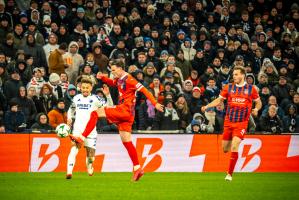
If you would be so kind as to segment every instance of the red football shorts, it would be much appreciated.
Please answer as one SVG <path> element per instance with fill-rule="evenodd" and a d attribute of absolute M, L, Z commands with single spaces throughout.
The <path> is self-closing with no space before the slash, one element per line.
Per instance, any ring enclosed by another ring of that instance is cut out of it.
<path fill-rule="evenodd" d="M 233 140 L 231 139 L 235 136 L 238 137 L 243 140 L 247 129 L 248 123 L 248 121 L 240 122 L 234 122 L 234 123 L 227 121 L 225 121 L 224 124 L 223 136 L 223 140 Z"/>
<path fill-rule="evenodd" d="M 120 132 L 121 131 L 132 132 L 132 126 L 134 122 L 134 114 L 131 110 L 130 107 L 122 105 L 117 105 L 112 107 L 107 107 L 103 108 L 105 109 L 106 118 L 109 123 L 113 123 L 117 125 Z"/>

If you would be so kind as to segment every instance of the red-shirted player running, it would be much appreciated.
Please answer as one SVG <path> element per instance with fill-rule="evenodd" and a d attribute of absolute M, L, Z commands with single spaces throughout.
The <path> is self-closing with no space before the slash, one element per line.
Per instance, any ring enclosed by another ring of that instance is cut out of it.
<path fill-rule="evenodd" d="M 234 83 L 230 83 L 224 87 L 219 96 L 219 97 L 207 105 L 202 107 L 203 113 L 208 108 L 214 107 L 220 104 L 223 100 L 227 99 L 227 107 L 225 119 L 224 123 L 224 127 L 222 145 L 224 153 L 227 153 L 231 149 L 231 155 L 228 170 L 226 175 L 225 180 L 231 181 L 233 172 L 238 158 L 238 150 L 239 146 L 245 135 L 250 115 L 251 114 L 257 116 L 258 112 L 262 105 L 259 95 L 255 87 L 245 82 L 245 75 L 246 73 L 243 67 L 236 66 L 233 71 L 233 79 Z M 252 101 L 256 102 L 255 103 L 255 107 L 256 108 L 252 109 Z"/>
<path fill-rule="evenodd" d="M 133 145 L 131 137 L 132 125 L 134 121 L 135 111 L 136 96 L 136 92 L 140 91 L 148 98 L 155 107 L 159 111 L 163 112 L 163 105 L 159 104 L 155 99 L 153 95 L 140 83 L 128 73 L 124 71 L 124 64 L 120 61 L 116 60 L 111 63 L 111 72 L 115 78 L 113 80 L 106 77 L 102 75 L 97 75 L 97 78 L 101 80 L 111 86 L 117 86 L 119 93 L 119 105 L 111 107 L 103 107 L 99 108 L 91 113 L 90 119 L 82 135 L 78 137 L 70 135 L 71 139 L 75 141 L 79 145 L 81 145 L 86 137 L 89 135 L 96 125 L 98 118 L 105 117 L 108 121 L 108 122 L 116 124 L 118 127 L 120 136 L 123 143 L 128 152 L 133 164 L 133 175 L 132 180 L 137 182 L 144 173 L 139 164 L 139 163 L 135 146 Z"/>

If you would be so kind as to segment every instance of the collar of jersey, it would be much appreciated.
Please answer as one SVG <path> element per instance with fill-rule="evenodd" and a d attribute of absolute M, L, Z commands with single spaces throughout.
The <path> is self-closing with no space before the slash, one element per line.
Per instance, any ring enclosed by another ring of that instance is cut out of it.
<path fill-rule="evenodd" d="M 245 80 L 244 83 L 242 85 L 236 84 L 237 87 L 241 87 L 245 86 L 246 82 Z"/>
<path fill-rule="evenodd" d="M 123 80 L 128 74 L 129 73 L 125 73 L 120 79 L 121 80 Z"/>

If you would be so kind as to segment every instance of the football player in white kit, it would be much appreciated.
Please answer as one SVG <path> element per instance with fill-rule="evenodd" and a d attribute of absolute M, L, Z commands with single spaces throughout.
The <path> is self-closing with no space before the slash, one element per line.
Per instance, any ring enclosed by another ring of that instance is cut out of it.
<path fill-rule="evenodd" d="M 92 94 L 91 93 L 93 86 L 92 80 L 85 78 L 81 79 L 81 94 L 77 94 L 73 99 L 72 105 L 69 107 L 67 118 L 68 118 L 67 122 L 70 127 L 73 122 L 73 126 L 72 135 L 80 135 L 84 130 L 89 119 L 90 113 L 95 110 L 99 107 L 106 105 L 106 101 L 105 99 Z M 92 132 L 86 140 L 85 139 L 84 146 L 87 152 L 86 163 L 87 171 L 90 176 L 92 176 L 94 171 L 93 167 L 93 163 L 95 159 L 95 155 L 97 134 L 96 127 Z M 67 168 L 67 173 L 66 178 L 71 180 L 74 166 L 76 161 L 76 157 L 79 150 L 81 146 L 76 145 L 76 143 L 72 141 L 72 146 L 68 157 Z"/>

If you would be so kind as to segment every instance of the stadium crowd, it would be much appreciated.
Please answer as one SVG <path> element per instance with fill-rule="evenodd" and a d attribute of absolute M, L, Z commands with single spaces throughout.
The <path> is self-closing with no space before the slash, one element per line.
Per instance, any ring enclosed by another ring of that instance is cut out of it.
<path fill-rule="evenodd" d="M 152 104 L 143 96 L 137 93 L 134 130 L 181 130 L 188 133 L 217 133 L 222 131 L 225 109 L 225 104 L 202 113 L 200 108 L 218 97 L 222 87 L 232 80 L 231 70 L 237 65 L 244 66 L 247 72 L 246 79 L 247 83 L 252 84 L 258 89 L 263 105 L 258 117 L 251 117 L 248 129 L 249 132 L 288 133 L 299 132 L 299 71 L 298 67 L 299 47 L 298 21 L 299 17 L 299 5 L 292 1 L 274 0 L 172 0 L 132 0 L 85 0 L 58 1 L 50 0 L 0 0 L 0 132 L 12 132 L 35 131 L 47 132 L 54 129 L 58 124 L 66 122 L 66 112 L 70 108 L 72 99 L 79 91 L 81 77 L 89 77 L 94 83 L 94 94 L 105 97 L 110 105 L 117 104 L 118 94 L 117 88 L 110 87 L 96 79 L 96 74 L 101 73 L 111 77 L 109 63 L 113 59 L 120 59 L 128 66 L 126 70 L 151 91 L 158 101 L 166 106 L 164 112 L 157 112 Z M 102 119 L 98 123 L 98 131 L 117 131 L 117 127 Z"/>

